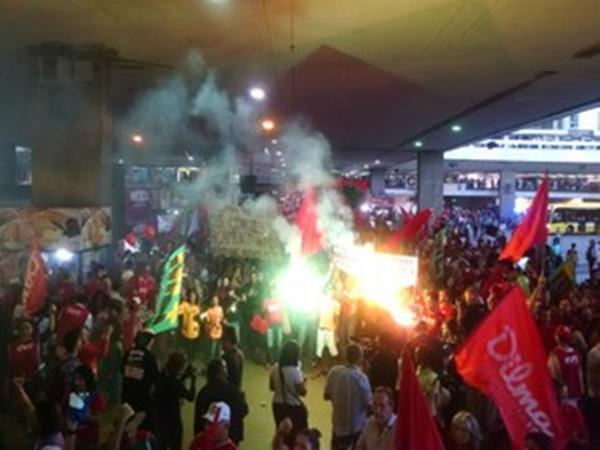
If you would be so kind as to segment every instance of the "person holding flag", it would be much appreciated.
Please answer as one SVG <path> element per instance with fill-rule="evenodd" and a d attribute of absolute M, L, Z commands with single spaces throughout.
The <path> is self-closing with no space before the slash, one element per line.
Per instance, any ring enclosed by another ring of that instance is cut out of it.
<path fill-rule="evenodd" d="M 157 334 L 178 328 L 178 322 L 184 270 L 185 256 L 185 246 L 183 245 L 173 251 L 166 262 L 164 268 L 155 312 L 149 321 L 148 329 Z"/>
<path fill-rule="evenodd" d="M 559 407 L 551 377 L 547 366 L 544 348 L 535 323 L 527 306 L 525 297 L 520 287 L 515 286 L 508 292 L 500 303 L 470 335 L 455 356 L 456 369 L 466 383 L 481 391 L 495 402 L 509 434 L 514 448 L 523 448 L 527 434 L 533 431 L 538 431 L 548 436 L 557 448 L 562 448 L 564 441 L 564 433 Z"/>
<path fill-rule="evenodd" d="M 31 317 L 38 313 L 44 308 L 48 292 L 47 285 L 47 278 L 45 265 L 40 250 L 39 244 L 34 243 L 27 267 L 25 277 L 25 283 L 22 296 L 25 317 Z"/>
<path fill-rule="evenodd" d="M 547 173 L 539 187 L 533 200 L 523 219 L 514 232 L 510 240 L 500 255 L 499 260 L 508 260 L 515 263 L 521 259 L 530 248 L 541 245 L 546 245 L 548 234 L 547 224 L 548 220 L 548 202 L 549 182 Z"/>

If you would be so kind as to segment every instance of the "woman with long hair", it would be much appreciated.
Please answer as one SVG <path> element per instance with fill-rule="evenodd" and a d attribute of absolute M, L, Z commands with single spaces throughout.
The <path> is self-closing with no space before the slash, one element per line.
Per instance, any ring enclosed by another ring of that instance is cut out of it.
<path fill-rule="evenodd" d="M 308 427 L 308 416 L 306 408 L 301 398 L 307 395 L 305 379 L 300 366 L 300 349 L 296 341 L 289 341 L 284 344 L 280 354 L 278 363 L 274 365 L 271 371 L 269 383 L 269 388 L 273 393 L 272 408 L 276 429 L 284 419 L 289 418 L 292 423 L 292 432 Z"/>

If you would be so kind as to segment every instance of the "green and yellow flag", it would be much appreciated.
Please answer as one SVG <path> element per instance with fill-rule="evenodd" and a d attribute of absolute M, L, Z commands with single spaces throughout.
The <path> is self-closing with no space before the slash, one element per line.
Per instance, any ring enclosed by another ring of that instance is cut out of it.
<path fill-rule="evenodd" d="M 569 292 L 576 283 L 576 267 L 573 259 L 567 257 L 565 261 L 560 265 L 550 277 L 548 281 L 548 287 L 553 301 L 560 300 L 563 296 L 568 295 Z"/>
<path fill-rule="evenodd" d="M 185 256 L 185 245 L 182 245 L 172 252 L 167 261 L 164 267 L 156 309 L 155 313 L 149 322 L 148 328 L 156 333 L 167 331 L 178 327 L 178 312 L 181 295 Z"/>

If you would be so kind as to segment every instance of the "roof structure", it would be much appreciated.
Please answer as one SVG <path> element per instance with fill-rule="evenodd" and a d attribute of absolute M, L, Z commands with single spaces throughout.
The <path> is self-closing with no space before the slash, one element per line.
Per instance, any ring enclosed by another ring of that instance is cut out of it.
<path fill-rule="evenodd" d="M 418 0 L 188 0 L 184 1 L 56 0 L 49 2 L 27 2 L 8 0 L 0 3 L 0 50 L 52 41 L 83 44 L 95 41 L 115 50 L 123 57 L 169 66 L 175 64 L 191 49 L 199 50 L 209 64 L 218 67 L 231 90 L 241 92 L 255 80 L 272 86 L 273 106 L 283 114 L 302 114 L 327 135 L 338 155 L 403 160 L 418 139 L 425 149 L 444 150 L 574 108 L 582 107 L 600 99 L 600 6 L 597 0 Z M 454 124 L 460 124 L 461 132 L 451 131 Z"/>

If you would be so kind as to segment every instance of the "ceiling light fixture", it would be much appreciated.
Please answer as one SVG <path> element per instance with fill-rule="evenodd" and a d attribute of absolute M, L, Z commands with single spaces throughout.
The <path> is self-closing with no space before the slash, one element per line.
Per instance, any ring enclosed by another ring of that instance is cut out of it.
<path fill-rule="evenodd" d="M 258 101 L 262 101 L 266 99 L 266 91 L 261 87 L 251 87 L 248 92 L 250 97 L 254 100 Z"/>

